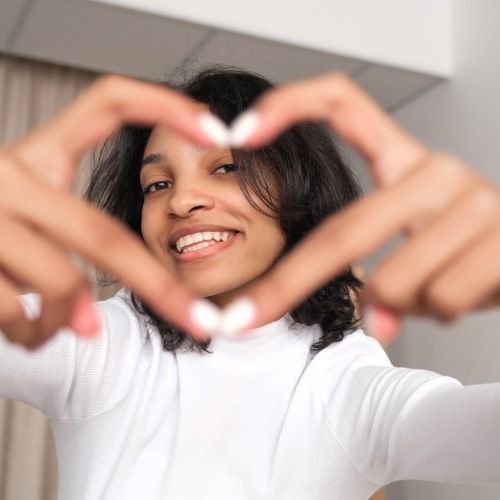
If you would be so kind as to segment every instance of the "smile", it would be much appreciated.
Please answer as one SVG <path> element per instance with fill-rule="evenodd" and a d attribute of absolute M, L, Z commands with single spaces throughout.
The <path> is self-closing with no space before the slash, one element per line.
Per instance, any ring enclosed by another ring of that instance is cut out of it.
<path fill-rule="evenodd" d="M 175 249 L 173 252 L 176 261 L 180 263 L 187 263 L 200 260 L 219 253 L 232 245 L 234 241 L 238 236 L 239 232 L 230 235 L 226 241 L 220 241 L 212 240 L 202 241 L 198 243 L 199 248 L 179 253 Z"/>

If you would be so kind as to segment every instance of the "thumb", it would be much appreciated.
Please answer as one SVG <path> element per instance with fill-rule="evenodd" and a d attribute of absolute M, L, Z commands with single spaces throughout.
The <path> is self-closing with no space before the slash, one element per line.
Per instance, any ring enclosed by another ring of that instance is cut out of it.
<path fill-rule="evenodd" d="M 364 317 L 365 327 L 368 334 L 378 340 L 381 344 L 385 345 L 393 342 L 399 336 L 401 323 L 400 315 L 384 307 L 377 305 L 368 305 Z"/>
<path fill-rule="evenodd" d="M 76 332 L 89 337 L 93 337 L 99 333 L 100 327 L 100 322 L 97 311 L 93 304 L 93 299 L 90 290 L 87 288 L 83 288 L 77 295 L 73 309 L 69 325 Z"/>

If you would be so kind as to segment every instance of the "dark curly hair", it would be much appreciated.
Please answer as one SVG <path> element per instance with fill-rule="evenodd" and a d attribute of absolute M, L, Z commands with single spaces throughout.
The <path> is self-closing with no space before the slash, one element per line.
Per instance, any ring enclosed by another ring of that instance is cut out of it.
<path fill-rule="evenodd" d="M 325 124 L 318 122 L 308 122 L 293 125 L 270 144 L 254 150 L 232 150 L 234 162 L 238 167 L 235 171 L 240 187 L 248 201 L 256 210 L 278 220 L 285 236 L 286 243 L 273 265 L 286 254 L 327 216 L 341 209 L 361 195 L 359 183 L 343 159 L 335 137 Z M 94 155 L 88 184 L 83 195 L 86 200 L 120 220 L 142 239 L 141 214 L 144 198 L 140 184 L 139 175 L 142 157 L 152 128 L 132 125 L 126 125 L 118 130 Z M 194 99 L 208 105 L 210 110 L 228 124 L 260 95 L 276 85 L 259 75 L 233 66 L 209 65 L 179 83 L 163 81 L 157 83 L 180 91 Z M 311 347 L 311 351 L 319 351 L 357 329 L 360 323 L 356 313 L 355 301 L 362 283 L 349 267 L 310 296 L 290 312 L 294 322 L 306 325 L 320 324 L 322 335 Z M 197 341 L 155 314 L 142 300 L 131 293 L 132 304 L 138 313 L 146 316 L 149 324 L 157 328 L 165 350 L 174 351 L 187 343 L 189 348 L 207 352 L 208 342 Z M 98 270 L 98 285 L 109 286 L 117 282 Z M 269 210 L 267 214 L 252 199 L 251 193 L 255 194 Z M 274 194 L 269 181 L 274 180 L 279 192 Z"/>

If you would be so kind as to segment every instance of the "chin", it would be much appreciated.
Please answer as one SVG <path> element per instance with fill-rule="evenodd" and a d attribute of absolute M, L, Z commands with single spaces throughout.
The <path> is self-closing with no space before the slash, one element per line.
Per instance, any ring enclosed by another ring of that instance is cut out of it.
<path fill-rule="evenodd" d="M 222 284 L 217 285 L 219 286 L 212 286 L 214 285 L 208 287 L 198 283 L 194 283 L 192 284 L 186 283 L 191 292 L 195 294 L 198 297 L 205 298 L 209 299 L 210 298 L 214 301 L 218 301 L 218 299 L 221 299 L 223 295 L 228 294 L 234 293 L 241 287 L 247 283 L 246 281 L 242 282 L 237 282 Z"/>

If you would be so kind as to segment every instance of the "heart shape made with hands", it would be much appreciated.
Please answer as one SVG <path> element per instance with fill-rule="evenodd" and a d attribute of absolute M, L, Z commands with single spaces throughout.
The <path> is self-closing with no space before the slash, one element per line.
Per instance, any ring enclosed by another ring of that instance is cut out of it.
<path fill-rule="evenodd" d="M 387 188 L 396 184 L 430 157 L 429 149 L 399 127 L 378 105 L 374 100 L 345 75 L 332 73 L 300 82 L 295 82 L 268 90 L 248 109 L 238 116 L 229 127 L 212 119 L 206 121 L 204 130 L 220 146 L 255 148 L 268 143 L 281 132 L 296 123 L 307 121 L 322 121 L 363 156 L 377 188 Z M 341 215 L 346 220 L 344 224 L 337 214 L 332 214 L 275 266 L 266 276 L 243 288 L 236 299 L 222 310 L 210 303 L 199 303 L 193 312 L 198 324 L 213 332 L 231 336 L 276 320 L 357 259 L 370 253 L 396 232 L 406 228 L 408 221 L 399 221 L 400 228 L 386 223 L 385 234 L 374 225 L 372 216 L 389 219 L 383 211 L 395 211 L 389 204 L 379 203 L 371 213 L 367 204 L 358 209 L 355 202 L 350 208 L 351 212 L 358 210 L 360 215 L 354 220 L 349 213 Z M 366 235 L 355 246 L 345 243 L 359 238 L 359 234 Z M 331 253 L 331 243 L 335 237 L 336 251 Z M 397 316 L 385 316 L 397 325 Z M 357 231 L 355 236 L 349 232 L 349 226 Z M 340 229 L 346 234 L 344 240 L 339 234 Z"/>
<path fill-rule="evenodd" d="M 281 317 L 356 260 L 367 255 L 395 234 L 407 230 L 412 214 L 396 217 L 416 189 L 401 189 L 400 185 L 433 156 L 426 147 L 399 127 L 368 95 L 346 76 L 335 72 L 299 82 L 294 82 L 267 90 L 228 127 L 221 119 L 207 112 L 200 113 L 199 104 L 176 92 L 155 85 L 114 76 L 106 77 L 92 87 L 64 112 L 11 147 L 10 152 L 33 174 L 63 192 L 69 188 L 83 153 L 109 136 L 119 125 L 130 122 L 171 127 L 193 142 L 208 147 L 219 146 L 250 149 L 263 146 L 295 123 L 321 120 L 363 156 L 376 187 L 375 193 L 335 214 L 329 216 L 262 278 L 242 288 L 237 298 L 222 310 L 206 299 L 194 300 L 143 247 L 142 242 L 132 240 L 126 231 L 82 205 L 75 205 L 70 197 L 56 201 L 67 205 L 67 212 L 92 222 L 92 227 L 126 242 L 127 251 L 112 258 L 88 247 L 78 236 L 68 237 L 72 229 L 64 219 L 57 224 L 41 216 L 37 222 L 56 240 L 117 277 L 166 317 L 175 316 L 179 327 L 195 332 L 231 334 L 255 328 Z M 399 200 L 387 201 L 387 192 L 397 185 Z M 159 290 L 167 287 L 171 299 L 166 306 Z M 145 262 L 140 273 L 133 273 L 134 262 Z M 442 189 L 440 183 L 434 182 L 426 188 Z M 443 161 L 455 169 L 458 161 Z M 40 158 L 50 158 L 50 169 Z M 191 314 L 178 314 L 189 306 Z M 150 278 L 143 279 L 146 267 Z M 330 250 L 335 242 L 335 253 Z"/>
<path fill-rule="evenodd" d="M 207 300 L 196 300 L 191 310 L 192 319 L 201 327 L 211 334 L 233 336 L 242 328 L 249 324 L 254 317 L 256 312 L 253 302 L 249 298 L 241 297 L 232 302 L 222 309 Z M 200 126 L 205 133 L 210 137 L 217 146 L 237 148 L 242 146 L 246 141 L 257 129 L 259 120 L 257 113 L 251 110 L 247 110 L 235 118 L 229 127 L 219 118 L 210 113 L 204 113 L 199 120 Z"/>
<path fill-rule="evenodd" d="M 268 143 L 281 132 L 297 122 L 324 121 L 336 135 L 351 145 L 365 160 L 366 167 L 374 182 L 374 190 L 323 220 L 263 277 L 241 289 L 237 298 L 223 310 L 219 327 L 223 333 L 235 333 L 243 329 L 251 329 L 276 320 L 312 294 L 323 285 L 397 235 L 406 236 L 405 241 L 376 267 L 365 280 L 359 306 L 363 307 L 364 324 L 369 333 L 387 342 L 395 339 L 403 313 L 431 317 L 450 322 L 466 312 L 500 305 L 499 273 L 490 266 L 484 268 L 479 280 L 478 263 L 495 262 L 498 254 L 500 197 L 497 187 L 481 177 L 462 161 L 451 154 L 432 151 L 402 128 L 369 96 L 348 77 L 333 73 L 300 82 L 295 82 L 267 91 L 245 112 L 236 119 L 229 131 L 229 142 L 237 147 L 254 148 Z"/>

